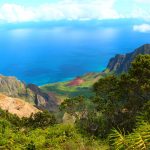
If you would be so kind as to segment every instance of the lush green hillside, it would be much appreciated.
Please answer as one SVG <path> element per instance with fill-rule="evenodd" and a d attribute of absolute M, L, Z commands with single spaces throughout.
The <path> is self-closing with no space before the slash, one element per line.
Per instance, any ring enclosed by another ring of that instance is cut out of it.
<path fill-rule="evenodd" d="M 52 84 L 48 84 L 41 87 L 40 88 L 45 92 L 49 92 L 49 91 L 53 92 L 57 95 L 59 99 L 63 101 L 65 99 L 69 97 L 72 97 L 82 95 L 87 97 L 91 97 L 93 95 L 92 88 L 93 84 L 99 80 L 101 78 L 107 75 L 104 73 L 90 73 L 86 74 L 80 77 L 77 78 L 79 78 L 84 81 L 82 82 L 84 83 L 78 84 L 80 85 L 75 85 L 69 86 L 69 83 L 73 81 L 60 82 Z"/>

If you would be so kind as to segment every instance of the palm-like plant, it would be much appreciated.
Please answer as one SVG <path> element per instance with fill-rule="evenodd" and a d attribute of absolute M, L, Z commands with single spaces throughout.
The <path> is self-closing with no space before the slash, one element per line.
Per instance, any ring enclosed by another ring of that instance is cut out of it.
<path fill-rule="evenodd" d="M 122 132 L 119 130 L 113 129 L 111 135 L 110 133 L 109 139 L 111 144 L 115 150 L 149 150 L 150 148 L 150 124 L 146 122 L 143 122 L 133 131 L 134 132 L 127 135 L 124 134 L 124 132 Z"/>
<path fill-rule="evenodd" d="M 130 134 L 126 137 L 128 142 L 128 149 L 131 150 L 129 149 L 142 150 L 146 150 L 150 149 L 150 124 L 146 122 L 142 122 L 141 125 L 140 125 L 136 128 L 132 134 Z"/>
<path fill-rule="evenodd" d="M 126 142 L 125 133 L 123 132 L 119 129 L 118 130 L 116 129 L 112 129 L 112 132 L 109 136 L 109 140 L 112 147 L 116 150 L 124 150 L 126 146 Z"/>

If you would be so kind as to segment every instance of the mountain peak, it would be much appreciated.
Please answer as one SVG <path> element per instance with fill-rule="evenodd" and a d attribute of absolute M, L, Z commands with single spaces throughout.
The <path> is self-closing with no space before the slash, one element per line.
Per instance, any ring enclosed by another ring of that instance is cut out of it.
<path fill-rule="evenodd" d="M 136 49 L 133 52 L 125 54 L 121 55 L 123 54 L 117 54 L 115 57 L 111 58 L 108 64 L 107 68 L 108 70 L 117 74 L 124 72 L 127 72 L 129 68 L 131 65 L 131 63 L 136 56 L 140 54 L 150 54 L 150 44 L 145 44 L 140 47 Z"/>
<path fill-rule="evenodd" d="M 149 55 L 150 48 L 150 44 L 145 44 L 135 50 L 135 53 L 145 54 L 148 53 Z"/>

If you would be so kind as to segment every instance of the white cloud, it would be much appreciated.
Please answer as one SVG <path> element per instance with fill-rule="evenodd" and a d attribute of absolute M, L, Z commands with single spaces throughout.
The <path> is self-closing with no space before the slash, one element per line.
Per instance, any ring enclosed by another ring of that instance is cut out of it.
<path fill-rule="evenodd" d="M 135 0 L 135 2 L 144 3 L 150 3 L 150 0 Z"/>
<path fill-rule="evenodd" d="M 134 25 L 133 28 L 134 31 L 143 32 L 150 32 L 150 24 L 142 24 L 140 25 Z"/>
<path fill-rule="evenodd" d="M 140 18 L 145 20 L 148 21 L 150 20 L 150 10 L 145 10 L 142 8 L 138 8 L 138 7 L 134 9 L 133 8 L 132 14 L 131 12 L 130 17 L 135 18 Z"/>
<path fill-rule="evenodd" d="M 150 0 L 131 0 L 131 5 L 134 1 L 134 5 L 128 10 L 128 7 L 124 7 L 120 3 L 119 8 L 123 8 L 117 10 L 116 6 L 116 2 L 121 0 L 60 0 L 56 2 L 46 3 L 42 3 L 35 6 L 25 6 L 17 4 L 11 3 L 7 3 L 0 5 L 0 22 L 33 22 L 40 21 L 61 20 L 82 20 L 80 21 L 95 19 L 101 20 L 104 19 L 128 18 L 140 18 L 145 20 L 148 21 L 150 20 L 150 11 L 149 9 L 145 7 L 145 4 L 147 7 Z M 124 11 L 124 9 L 127 9 L 127 11 Z M 144 7 L 142 4 L 144 3 Z"/>
<path fill-rule="evenodd" d="M 35 19 L 35 15 L 34 11 L 29 8 L 25 8 L 22 6 L 14 4 L 5 4 L 1 6 L 0 9 L 0 20 L 6 22 L 4 21 L 9 22 L 15 22 L 28 21 L 34 19 Z"/>
<path fill-rule="evenodd" d="M 61 1 L 53 3 L 46 4 L 42 4 L 36 7 L 30 7 L 14 4 L 6 3 L 0 6 L 0 21 L 7 22 L 23 22 L 38 21 L 45 20 L 43 21 L 56 20 L 66 19 L 71 20 L 79 20 L 98 19 L 110 19 L 119 18 L 121 17 L 114 8 L 114 4 L 116 0 L 106 0 L 108 1 L 100 0 L 93 0 L 88 2 L 83 0 L 84 1 L 65 0 L 61 0 Z"/>

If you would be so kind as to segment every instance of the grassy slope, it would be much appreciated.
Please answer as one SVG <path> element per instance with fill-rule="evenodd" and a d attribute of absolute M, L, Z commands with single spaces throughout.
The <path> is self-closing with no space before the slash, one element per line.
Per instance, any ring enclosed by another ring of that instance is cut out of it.
<path fill-rule="evenodd" d="M 41 87 L 42 90 L 46 92 L 50 92 L 49 91 L 54 93 L 59 96 L 57 97 L 60 98 L 62 100 L 63 100 L 68 97 L 72 97 L 82 95 L 88 97 L 92 96 L 93 92 L 92 94 L 92 85 L 102 77 L 106 75 L 105 73 L 87 73 L 89 74 L 84 74 L 86 75 L 79 77 L 85 81 L 84 83 L 83 83 L 79 86 L 67 86 L 70 81 L 54 83 L 52 84 L 48 84 Z"/>

